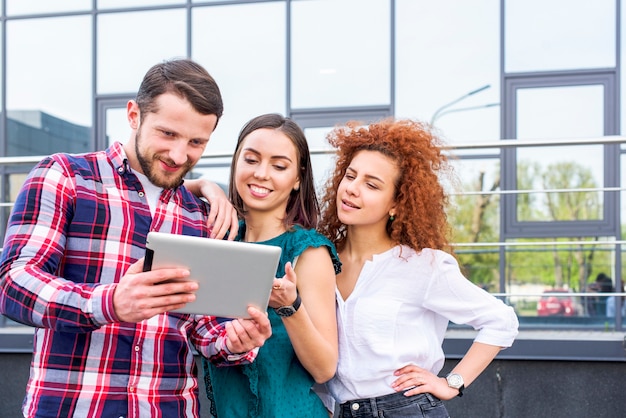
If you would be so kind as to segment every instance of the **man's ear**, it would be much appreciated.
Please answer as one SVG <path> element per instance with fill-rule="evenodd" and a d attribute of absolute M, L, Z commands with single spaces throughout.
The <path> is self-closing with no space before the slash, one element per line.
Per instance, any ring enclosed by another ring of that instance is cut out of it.
<path fill-rule="evenodd" d="M 133 100 L 129 100 L 127 104 L 127 119 L 132 130 L 138 130 L 140 123 L 140 112 L 138 104 Z"/>

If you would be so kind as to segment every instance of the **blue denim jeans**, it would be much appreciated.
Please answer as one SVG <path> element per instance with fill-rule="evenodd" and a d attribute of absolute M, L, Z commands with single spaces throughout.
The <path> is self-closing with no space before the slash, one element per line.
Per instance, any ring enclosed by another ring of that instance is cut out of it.
<path fill-rule="evenodd" d="M 436 397 L 428 393 L 407 397 L 401 392 L 375 398 L 351 400 L 340 405 L 338 418 L 407 418 L 421 417 L 434 418 L 449 418 L 449 415 L 442 401 Z"/>

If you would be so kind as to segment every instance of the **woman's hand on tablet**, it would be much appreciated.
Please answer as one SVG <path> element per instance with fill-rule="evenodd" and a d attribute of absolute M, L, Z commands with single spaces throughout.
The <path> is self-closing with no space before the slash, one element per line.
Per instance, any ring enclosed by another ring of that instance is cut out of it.
<path fill-rule="evenodd" d="M 226 345 L 229 351 L 234 354 L 244 353 L 262 346 L 272 333 L 269 319 L 266 313 L 254 307 L 249 307 L 248 312 L 251 318 L 247 319 L 237 318 L 225 324 L 227 334 Z"/>

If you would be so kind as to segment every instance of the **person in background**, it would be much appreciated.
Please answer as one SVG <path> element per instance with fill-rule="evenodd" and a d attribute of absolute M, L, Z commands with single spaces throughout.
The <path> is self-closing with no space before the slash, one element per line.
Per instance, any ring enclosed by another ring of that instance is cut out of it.
<path fill-rule="evenodd" d="M 607 301 L 609 297 L 601 293 L 609 293 L 613 292 L 613 284 L 611 278 L 601 271 L 596 277 L 595 281 L 590 283 L 587 287 L 588 288 L 588 292 L 597 294 L 597 296 L 588 296 L 585 298 L 585 302 L 587 309 L 588 316 L 605 316 L 607 312 Z"/>
<path fill-rule="evenodd" d="M 595 281 L 597 285 L 598 291 L 601 295 L 597 296 L 596 307 L 596 311 L 597 315 L 605 315 L 607 311 L 607 302 L 609 298 L 608 293 L 612 293 L 614 290 L 612 279 L 604 273 L 599 273 L 597 276 Z"/>
<path fill-rule="evenodd" d="M 295 122 L 278 114 L 265 114 L 252 119 L 241 129 L 232 161 L 229 188 L 230 197 L 241 218 L 238 240 L 282 247 L 282 254 L 269 303 L 269 315 L 273 334 L 260 349 L 255 363 L 233 367 L 224 367 L 204 361 L 208 394 L 218 418 L 254 417 L 277 418 L 328 418 L 324 404 L 312 389 L 315 382 L 324 383 L 334 375 L 337 364 L 337 333 L 335 313 L 335 274 L 341 269 L 334 245 L 315 230 L 319 213 L 319 204 L 315 192 L 310 155 L 305 135 Z M 199 181 L 186 183 L 198 195 L 212 183 Z"/>
<path fill-rule="evenodd" d="M 626 299 L 624 296 L 620 296 L 614 295 L 616 296 L 608 296 L 606 303 L 606 317 L 616 317 L 616 311 L 618 304 L 617 305 L 618 298 L 621 302 L 621 311 L 622 321 L 626 320 Z M 623 283 L 622 285 L 621 294 L 625 292 Z"/>
<path fill-rule="evenodd" d="M 455 257 L 449 252 L 448 227 L 445 209 L 447 198 L 439 178 L 446 173 L 447 161 L 441 150 L 441 142 L 426 125 L 415 121 L 388 119 L 364 126 L 354 123 L 335 128 L 328 136 L 330 142 L 337 150 L 336 168 L 328 180 L 322 202 L 322 215 L 319 230 L 336 244 L 343 270 L 337 276 L 337 315 L 339 339 L 339 357 L 337 374 L 327 384 L 328 390 L 339 404 L 338 417 L 448 417 L 443 401 L 462 395 L 464 388 L 471 384 L 503 348 L 511 345 L 518 332 L 518 320 L 513 309 L 463 277 Z M 445 360 L 442 344 L 449 321 L 469 325 L 478 330 L 475 340 L 463 358 L 446 377 L 438 376 Z"/>
<path fill-rule="evenodd" d="M 250 363 L 271 332 L 269 321 L 264 312 L 249 308 L 250 319 L 219 321 L 213 317 L 167 313 L 195 299 L 196 282 L 181 280 L 190 273 L 183 267 L 142 272 L 147 233 L 152 231 L 221 238 L 232 218 L 223 204 L 211 208 L 184 188 L 182 180 L 201 157 L 224 109 L 219 88 L 207 71 L 192 60 L 183 59 L 161 62 L 147 71 L 136 97 L 127 103 L 127 117 L 132 132 L 125 146 L 117 142 L 104 151 L 79 155 L 55 154 L 44 159 L 33 168 L 18 195 L 8 225 L 0 266 L 0 312 L 13 320 L 35 327 L 32 364 L 23 407 L 24 417 L 200 417 L 195 351 L 219 365 Z M 207 224 L 217 218 L 212 229 Z"/>

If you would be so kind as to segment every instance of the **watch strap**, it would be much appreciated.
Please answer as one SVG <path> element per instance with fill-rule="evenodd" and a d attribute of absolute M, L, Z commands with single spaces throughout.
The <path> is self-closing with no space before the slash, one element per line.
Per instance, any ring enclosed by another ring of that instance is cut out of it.
<path fill-rule="evenodd" d="M 301 305 L 301 298 L 299 294 L 297 294 L 296 300 L 290 305 L 282 306 L 275 309 L 275 311 L 279 316 L 284 317 L 289 317 L 296 313 L 299 308 Z"/>
<path fill-rule="evenodd" d="M 295 300 L 292 304 L 291 306 L 293 307 L 294 311 L 297 311 L 301 305 L 301 298 L 299 294 L 297 294 L 297 296 Z"/>

